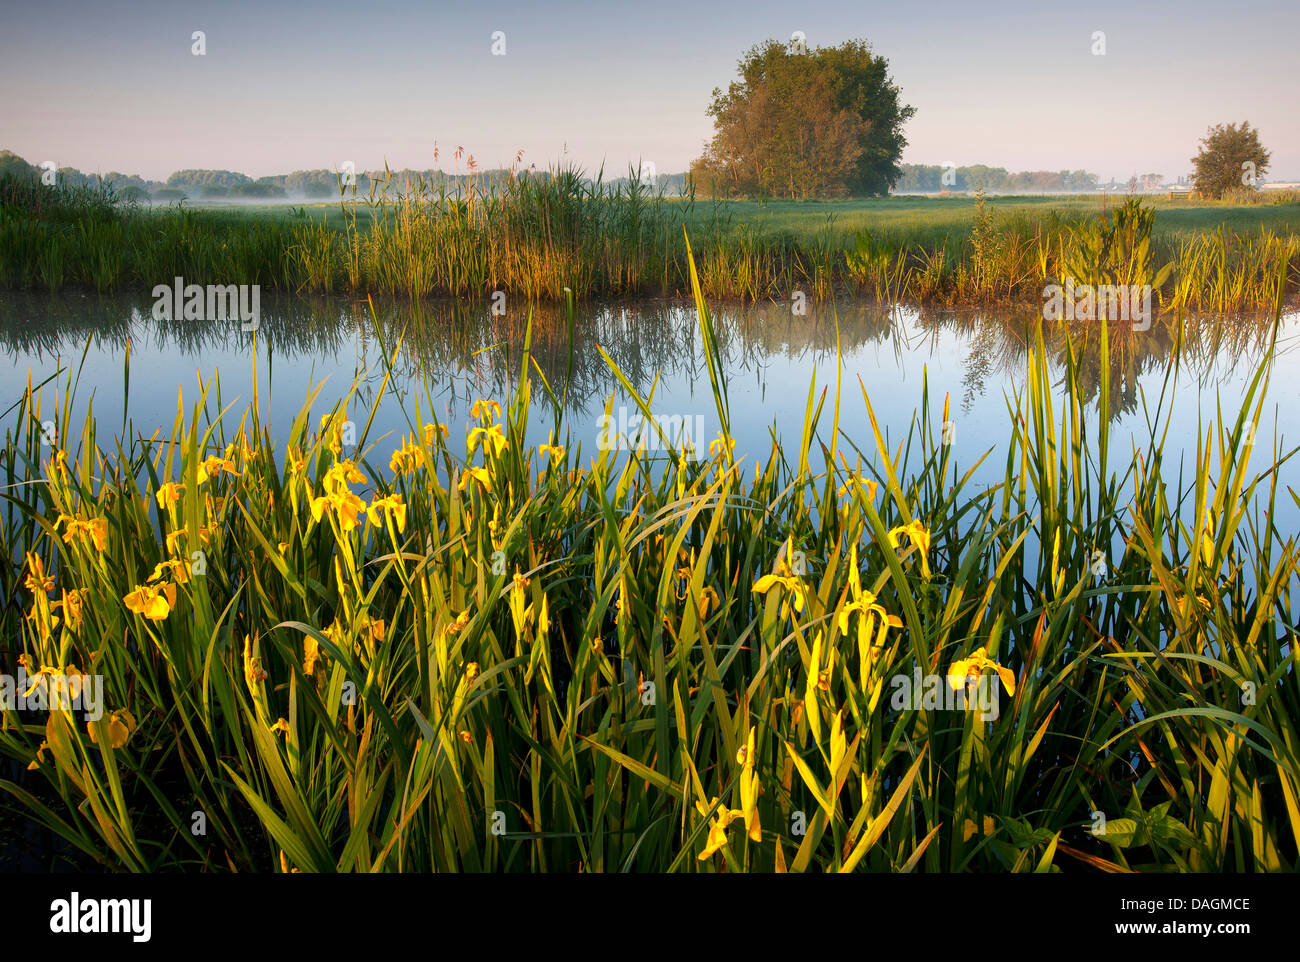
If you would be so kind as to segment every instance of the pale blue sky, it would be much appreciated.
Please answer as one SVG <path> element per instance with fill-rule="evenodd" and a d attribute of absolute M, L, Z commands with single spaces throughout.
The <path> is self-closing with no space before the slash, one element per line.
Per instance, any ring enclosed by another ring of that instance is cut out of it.
<path fill-rule="evenodd" d="M 0 143 L 30 160 L 101 172 L 111 169 L 157 178 L 183 167 L 230 168 L 257 176 L 355 161 L 357 168 L 455 166 L 450 153 L 461 144 L 485 166 L 507 166 L 519 148 L 541 168 L 561 158 L 620 174 L 639 157 L 666 173 L 684 170 L 712 133 L 706 110 L 711 90 L 732 80 L 739 55 L 756 42 L 802 30 L 813 45 L 865 37 L 888 61 L 906 102 L 916 106 L 905 162 L 985 163 L 1015 170 L 1081 168 L 1125 180 L 1132 173 L 1186 174 L 1199 139 L 1211 123 L 1250 120 L 1273 153 L 1272 179 L 1300 179 L 1300 141 L 1295 104 L 1300 3 L 1275 0 L 1236 5 L 1194 2 L 1097 2 L 1050 9 L 1033 2 L 739 2 L 465 3 L 364 2 L 85 2 L 4 0 L 0 20 Z M 206 33 L 206 56 L 191 55 L 191 33 Z M 1092 56 L 1092 33 L 1106 32 L 1106 56 Z M 493 56 L 491 34 L 505 31 L 506 56 Z"/>

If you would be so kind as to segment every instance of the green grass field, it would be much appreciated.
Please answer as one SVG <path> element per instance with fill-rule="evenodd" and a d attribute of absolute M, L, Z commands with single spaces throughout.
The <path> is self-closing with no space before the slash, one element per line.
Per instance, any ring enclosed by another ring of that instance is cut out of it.
<path fill-rule="evenodd" d="M 865 229 L 882 233 L 896 242 L 908 241 L 928 246 L 969 233 L 975 216 L 976 197 L 898 196 L 884 198 L 818 201 L 717 201 L 668 198 L 683 209 L 687 224 L 703 229 L 716 219 L 764 230 L 807 236 L 829 229 L 837 236 L 848 238 Z M 1155 208 L 1157 235 L 1216 231 L 1220 226 L 1237 233 L 1263 229 L 1284 232 L 1300 231 L 1300 203 L 1256 204 L 1192 200 L 1182 196 L 1170 201 L 1166 195 L 1141 195 L 1144 204 Z M 1046 220 L 1055 212 L 1062 215 L 1092 216 L 1114 207 L 1124 199 L 1113 195 L 990 196 L 987 201 L 996 218 Z M 209 204 L 196 208 L 234 218 L 251 217 L 294 220 L 300 211 L 313 218 L 341 228 L 350 217 L 338 202 L 304 204 L 231 205 Z M 363 204 L 357 209 L 358 223 L 369 223 L 371 210 Z"/>
<path fill-rule="evenodd" d="M 724 216 L 764 229 L 809 234 L 828 228 L 847 236 L 867 228 L 895 239 L 928 245 L 939 242 L 943 237 L 969 234 L 977 205 L 974 197 L 937 197 L 903 196 L 877 199 L 813 202 L 779 201 L 764 203 L 727 200 L 719 205 Z M 1300 228 L 1300 204 L 1278 205 L 1252 205 L 1167 199 L 1161 196 L 1142 196 L 1143 204 L 1155 207 L 1157 233 L 1171 233 L 1215 230 L 1221 225 L 1235 232 L 1269 229 L 1289 232 Z M 1045 220 L 1054 213 L 1090 216 L 1115 207 L 1123 197 L 1094 195 L 994 196 L 987 199 L 995 218 Z M 712 205 L 696 203 L 706 216 L 712 216 Z"/>

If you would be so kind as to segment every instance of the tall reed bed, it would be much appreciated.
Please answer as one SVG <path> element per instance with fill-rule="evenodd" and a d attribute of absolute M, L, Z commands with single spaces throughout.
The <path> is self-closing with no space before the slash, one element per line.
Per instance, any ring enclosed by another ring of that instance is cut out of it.
<path fill-rule="evenodd" d="M 1156 231 L 1156 211 L 1135 198 L 1090 219 L 1074 213 L 1030 220 L 1022 215 L 999 222 L 982 197 L 977 198 L 974 224 L 963 244 L 928 247 L 862 232 L 844 258 L 849 278 L 862 290 L 882 299 L 930 302 L 1040 301 L 1045 284 L 1150 286 L 1159 309 L 1179 318 L 1188 310 L 1222 313 L 1274 309 L 1300 289 L 1300 235 L 1263 229 L 1256 233 L 1234 233 L 1221 226 L 1214 233 L 1185 232 L 1163 235 Z"/>
<path fill-rule="evenodd" d="M 1135 200 L 1091 220 L 1069 211 L 999 217 L 978 198 L 968 232 L 916 237 L 881 228 L 845 238 L 831 219 L 815 230 L 768 229 L 735 219 L 720 205 L 666 197 L 635 178 L 610 184 L 567 168 L 542 175 L 518 173 L 469 181 L 395 184 L 375 179 L 369 198 L 347 198 L 337 219 L 283 218 L 172 207 L 156 211 L 114 203 L 111 190 L 50 188 L 9 178 L 0 187 L 0 289 L 150 289 L 179 277 L 196 284 L 253 284 L 300 293 L 378 294 L 417 299 L 431 295 L 488 298 L 498 292 L 527 302 L 564 301 L 568 289 L 577 299 L 690 293 L 690 271 L 679 242 L 684 224 L 696 235 L 697 277 L 706 296 L 751 300 L 822 300 L 845 290 L 884 299 L 939 303 L 1039 300 L 1044 283 L 1117 273 L 1101 263 L 1118 251 L 1143 264 L 1165 310 L 1268 310 L 1300 288 L 1300 234 L 1271 231 L 1153 233 L 1153 213 Z"/>
<path fill-rule="evenodd" d="M 864 387 L 836 381 L 834 398 L 810 390 L 800 438 L 774 439 L 770 451 L 738 452 L 732 440 L 726 381 L 699 283 L 692 284 L 720 432 L 697 460 L 672 447 L 583 456 L 551 382 L 556 434 L 539 449 L 524 447 L 535 368 L 526 338 L 504 406 L 484 401 L 473 410 L 467 451 L 449 447 L 445 426 L 418 402 L 401 437 L 375 437 L 364 419 L 350 427 L 347 400 L 310 424 L 308 398 L 282 450 L 272 444 L 257 399 L 246 411 L 228 411 L 215 379 L 184 400 L 170 429 L 137 428 L 110 439 L 93 416 L 71 424 L 72 383 L 52 408 L 30 388 L 15 408 L 1 457 L 5 502 L 0 525 L 12 562 L 2 568 L 4 668 L 105 681 L 103 717 L 88 723 L 79 712 L 5 710 L 0 748 L 14 772 L 0 780 L 6 818 L 28 819 L 82 864 L 146 871 L 1293 871 L 1300 863 L 1294 533 L 1277 524 L 1291 454 L 1257 433 L 1269 364 L 1255 378 L 1240 408 L 1205 423 L 1194 464 L 1165 463 L 1165 425 L 1172 394 L 1154 399 L 1150 442 L 1134 450 L 1111 451 L 1107 422 L 1084 400 L 1068 348 L 1058 390 L 1040 337 L 1026 359 L 1026 388 L 1007 398 L 1005 481 L 988 489 L 969 481 L 984 452 L 943 441 L 948 401 L 935 406 L 924 388 L 910 424 L 879 425 Z M 969 680 L 996 694 L 995 719 L 951 705 Z M 869 424 L 842 423 L 843 390 L 863 390 Z M 900 701 L 899 679 L 924 678 L 934 696 Z M 1108 409 L 1103 327 L 1099 409 Z"/>

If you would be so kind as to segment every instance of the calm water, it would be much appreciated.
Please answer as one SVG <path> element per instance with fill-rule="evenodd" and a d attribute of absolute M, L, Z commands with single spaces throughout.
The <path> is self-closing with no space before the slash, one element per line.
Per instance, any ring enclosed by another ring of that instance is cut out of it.
<path fill-rule="evenodd" d="M 240 331 L 238 322 L 152 321 L 149 297 L 0 295 L 0 411 L 18 400 L 30 374 L 34 384 L 57 374 L 58 393 L 71 372 L 77 412 L 94 403 L 102 446 L 129 418 L 138 434 L 170 433 L 180 387 L 188 410 L 198 397 L 198 380 L 220 372 L 220 404 L 212 391 L 208 411 L 241 410 L 257 390 L 274 437 L 283 442 L 311 387 L 325 382 L 312 414 L 317 418 L 359 382 L 348 416 L 361 428 L 373 415 L 371 460 L 383 466 L 417 401 L 463 437 L 469 405 L 480 396 L 501 399 L 518 374 L 527 314 L 492 317 L 486 308 L 445 303 L 377 305 L 374 320 L 367 305 L 339 299 L 264 299 L 257 335 Z M 1005 398 L 1023 385 L 1028 315 L 962 311 L 921 311 L 844 303 L 809 307 L 808 316 L 792 316 L 787 305 L 715 307 L 738 456 L 767 455 L 773 431 L 797 445 L 810 386 L 828 392 L 819 436 L 827 442 L 834 397 L 836 320 L 845 364 L 841 428 L 869 456 L 874 449 L 859 378 L 893 447 L 905 436 L 928 379 L 933 425 L 938 432 L 944 395 L 950 395 L 956 458 L 962 470 L 993 449 L 977 480 L 1000 480 L 1009 432 Z M 580 306 L 571 355 L 564 311 L 538 308 L 534 316 L 533 356 L 553 391 L 566 397 L 563 433 L 593 457 L 606 401 L 636 411 L 595 346 L 602 347 L 644 396 L 655 385 L 653 411 L 686 420 L 704 448 L 719 428 L 693 307 L 682 303 Z M 1172 406 L 1167 465 L 1182 451 L 1189 464 L 1221 398 L 1225 418 L 1232 415 L 1265 353 L 1269 325 L 1242 319 L 1202 317 L 1186 322 Z M 1146 443 L 1172 349 L 1170 334 L 1154 331 L 1112 335 L 1112 450 L 1116 457 Z M 1300 433 L 1300 315 L 1283 317 L 1277 360 L 1259 430 L 1264 456 L 1276 430 L 1289 448 Z M 555 426 L 554 410 L 539 377 L 533 376 L 532 440 L 544 444 Z M 1091 417 L 1096 421 L 1098 362 L 1095 331 L 1090 344 L 1080 345 L 1080 365 L 1092 390 Z M 376 406 L 385 355 L 404 331 L 392 393 Z M 1058 385 L 1064 343 L 1048 343 Z M 1286 464 L 1284 482 L 1300 489 L 1300 467 Z M 57 392 L 53 381 L 42 391 L 47 413 Z M 227 415 L 229 433 L 237 427 L 238 416 Z M 123 377 L 129 347 L 129 381 Z"/>

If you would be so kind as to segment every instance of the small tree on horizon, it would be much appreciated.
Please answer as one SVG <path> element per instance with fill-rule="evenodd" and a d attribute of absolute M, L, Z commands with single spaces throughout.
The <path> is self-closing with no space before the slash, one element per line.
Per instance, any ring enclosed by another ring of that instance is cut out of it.
<path fill-rule="evenodd" d="M 1227 191 L 1241 188 L 1256 189 L 1269 167 L 1270 155 L 1260 141 L 1258 132 L 1247 121 L 1240 124 L 1221 124 L 1211 127 L 1200 143 L 1198 155 L 1192 159 L 1194 187 L 1207 196 L 1221 198 Z"/>

